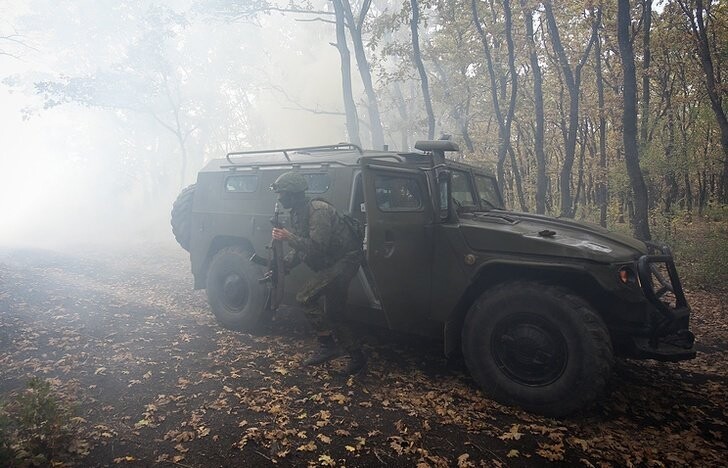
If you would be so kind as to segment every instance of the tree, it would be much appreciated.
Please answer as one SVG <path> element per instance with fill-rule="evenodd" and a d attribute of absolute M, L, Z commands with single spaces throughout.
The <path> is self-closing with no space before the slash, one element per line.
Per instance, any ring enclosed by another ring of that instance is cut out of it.
<path fill-rule="evenodd" d="M 412 36 L 413 59 L 419 74 L 425 106 L 427 114 L 428 130 L 428 140 L 434 139 L 435 127 L 435 118 L 432 106 L 432 100 L 430 96 L 429 83 L 422 57 L 420 49 L 418 30 L 419 22 L 419 8 L 417 0 L 410 0 L 412 10 L 412 14 L 410 24 Z"/>
<path fill-rule="evenodd" d="M 652 0 L 641 0 L 642 8 L 643 47 L 642 72 L 642 90 L 641 111 L 640 134 L 640 145 L 643 149 L 647 145 L 649 132 L 648 126 L 649 122 L 650 106 L 650 77 L 651 51 L 650 42 L 652 18 Z"/>
<path fill-rule="evenodd" d="M 497 177 L 500 184 L 504 186 L 505 178 L 505 159 L 511 149 L 511 127 L 515 113 L 518 84 L 518 78 L 515 68 L 515 56 L 512 29 L 512 17 L 509 0 L 503 0 L 503 12 L 505 41 L 507 45 L 508 62 L 508 75 L 497 77 L 491 50 L 490 41 L 494 39 L 485 34 L 479 15 L 476 0 L 471 0 L 471 10 L 475 27 L 480 37 L 486 62 L 488 74 L 490 81 L 491 98 L 498 127 Z M 506 113 L 501 108 L 499 90 L 506 85 L 506 81 L 510 81 L 509 103 Z M 518 184 L 520 187 L 520 179 L 519 170 L 514 158 L 511 154 L 513 163 L 512 167 Z M 519 188 L 518 192 L 521 209 L 527 210 L 522 190 Z"/>
<path fill-rule="evenodd" d="M 357 64 L 365 91 L 367 97 L 368 113 L 373 148 L 381 149 L 385 144 L 383 127 L 380 115 L 378 101 L 374 87 L 369 62 L 366 55 L 363 38 L 363 29 L 365 20 L 368 12 L 371 6 L 371 0 L 364 0 L 356 19 L 354 16 L 351 4 L 349 0 L 332 0 L 335 2 L 339 2 L 343 10 L 354 48 Z"/>
<path fill-rule="evenodd" d="M 711 49 L 710 34 L 709 30 L 713 24 L 711 20 L 711 11 L 712 1 L 708 1 L 707 5 L 701 0 L 677 0 L 688 21 L 689 31 L 697 47 L 699 60 L 705 75 L 705 85 L 713 112 L 717 121 L 720 132 L 720 138 L 723 154 L 723 166 L 719 194 L 720 203 L 728 203 L 728 120 L 723 104 L 725 93 L 720 75 L 714 64 L 714 53 Z"/>
<path fill-rule="evenodd" d="M 563 74 L 563 78 L 566 83 L 569 95 L 569 118 L 564 159 L 561 171 L 560 185 L 561 205 L 561 216 L 574 217 L 573 199 L 571 195 L 571 186 L 572 170 L 576 152 L 577 135 L 579 122 L 579 104 L 581 85 L 581 77 L 582 69 L 586 63 L 592 46 L 596 40 L 598 27 L 601 16 L 601 10 L 597 8 L 595 17 L 592 21 L 591 34 L 589 40 L 573 70 L 563 45 L 561 37 L 553 11 L 553 7 L 550 1 L 545 1 L 543 5 L 548 24 L 550 38 Z"/>
<path fill-rule="evenodd" d="M 336 20 L 336 43 L 334 45 L 339 52 L 341 63 L 342 87 L 344 106 L 345 107 L 347 131 L 350 141 L 355 144 L 361 146 L 358 115 L 353 95 L 352 86 L 350 55 L 346 40 L 345 29 L 345 17 L 343 8 L 339 0 L 334 0 L 333 2 Z"/>
<path fill-rule="evenodd" d="M 521 0 L 521 4 L 526 32 L 525 38 L 528 48 L 529 58 L 533 80 L 535 129 L 534 138 L 534 148 L 537 166 L 536 191 L 535 195 L 536 207 L 537 214 L 545 214 L 545 205 L 547 185 L 546 166 L 546 158 L 544 150 L 544 105 L 542 85 L 542 75 L 541 68 L 534 38 L 533 17 L 533 9 L 528 7 L 525 0 Z"/>
<path fill-rule="evenodd" d="M 651 240 L 648 216 L 648 206 L 647 189 L 639 163 L 639 153 L 637 141 L 637 85 L 634 56 L 631 39 L 631 18 L 629 0 L 618 0 L 618 7 L 617 30 L 621 61 L 623 69 L 623 115 L 622 119 L 623 129 L 623 140 L 626 165 L 633 193 L 635 209 L 633 224 L 634 235 L 638 238 L 644 240 Z"/>
<path fill-rule="evenodd" d="M 595 56 L 594 67 L 595 71 L 598 100 L 599 154 L 599 169 L 596 199 L 600 211 L 599 222 L 601 226 L 606 227 L 607 223 L 608 190 L 607 181 L 607 135 L 606 137 L 607 124 L 605 104 L 604 83 L 602 72 L 602 37 L 597 37 L 595 44 Z M 600 23 L 599 27 L 601 30 L 602 26 Z"/>

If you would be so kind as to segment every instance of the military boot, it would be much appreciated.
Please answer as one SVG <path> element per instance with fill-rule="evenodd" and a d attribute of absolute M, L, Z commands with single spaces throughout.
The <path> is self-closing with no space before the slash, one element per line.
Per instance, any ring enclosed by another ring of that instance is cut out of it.
<path fill-rule="evenodd" d="M 360 349 L 355 351 L 354 351 L 349 354 L 349 361 L 346 367 L 343 372 L 344 375 L 357 375 L 365 369 L 367 363 L 367 359 L 364 353 Z"/>
<path fill-rule="evenodd" d="M 318 349 L 311 354 L 308 358 L 303 361 L 303 365 L 309 366 L 322 364 L 331 360 L 339 356 L 339 349 L 332 336 L 328 335 L 329 336 L 319 336 L 318 339 L 319 345 Z"/>

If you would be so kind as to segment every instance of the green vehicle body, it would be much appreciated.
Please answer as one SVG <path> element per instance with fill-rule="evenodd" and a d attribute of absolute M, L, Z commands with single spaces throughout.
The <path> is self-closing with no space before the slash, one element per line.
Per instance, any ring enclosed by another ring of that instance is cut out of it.
<path fill-rule="evenodd" d="M 229 154 L 226 158 L 211 160 L 199 173 L 184 227 L 185 247 L 189 250 L 195 289 L 210 287 L 209 270 L 217 253 L 229 247 L 266 257 L 276 196 L 268 188 L 281 173 L 295 169 L 309 178 L 310 196 L 324 198 L 365 225 L 366 262 L 351 286 L 349 305 L 351 318 L 422 336 L 441 338 L 446 356 L 461 350 L 467 313 L 503 285 L 538 285 L 567 293 L 595 312 L 608 332 L 610 352 L 623 357 L 678 361 L 695 357 L 693 337 L 689 330 L 689 310 L 668 247 L 651 245 L 588 223 L 506 210 L 494 176 L 479 167 L 448 159 L 445 154 L 458 148 L 447 140 L 417 142 L 417 152 L 364 151 L 350 144 Z M 286 278 L 286 301 L 293 305 L 295 293 L 308 273 L 301 267 Z M 558 415 L 579 408 L 551 409 L 516 399 L 509 400 L 533 410 Z M 266 286 L 246 279 L 246 288 L 261 288 L 256 297 L 264 296 Z M 264 276 L 265 268 L 254 265 L 245 270 L 248 275 Z M 516 338 L 528 341 L 529 331 L 517 326 Z M 562 349 L 567 345 L 550 347 L 548 339 L 535 338 L 541 347 Z M 256 320 L 239 325 L 229 320 L 225 325 L 245 329 Z M 522 357 L 503 357 L 506 366 Z"/>

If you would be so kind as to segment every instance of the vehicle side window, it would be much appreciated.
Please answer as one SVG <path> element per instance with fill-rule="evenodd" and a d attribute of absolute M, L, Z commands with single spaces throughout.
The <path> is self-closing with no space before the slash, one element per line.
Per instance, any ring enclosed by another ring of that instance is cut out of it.
<path fill-rule="evenodd" d="M 415 177 L 396 175 L 392 176 L 388 175 L 376 175 L 374 180 L 378 208 L 383 211 L 419 211 L 423 210 L 422 191 Z"/>
<path fill-rule="evenodd" d="M 476 205 L 473 193 L 473 189 L 470 177 L 468 173 L 457 171 L 452 171 L 452 197 L 462 206 L 474 206 Z"/>
<path fill-rule="evenodd" d="M 258 175 L 250 174 L 245 175 L 235 175 L 227 177 L 225 181 L 225 189 L 227 192 L 250 193 L 256 192 L 258 187 Z"/>
<path fill-rule="evenodd" d="M 307 193 L 320 194 L 327 192 L 329 190 L 331 183 L 330 177 L 328 173 L 306 173 L 302 175 L 307 180 L 309 189 L 308 187 Z"/>

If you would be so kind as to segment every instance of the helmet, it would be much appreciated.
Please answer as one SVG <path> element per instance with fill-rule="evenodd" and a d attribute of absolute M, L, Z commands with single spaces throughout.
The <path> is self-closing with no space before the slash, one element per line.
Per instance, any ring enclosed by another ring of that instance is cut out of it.
<path fill-rule="evenodd" d="M 288 192 L 305 192 L 308 188 L 308 184 L 306 178 L 298 172 L 286 172 L 279 176 L 270 187 L 275 193 Z"/>

